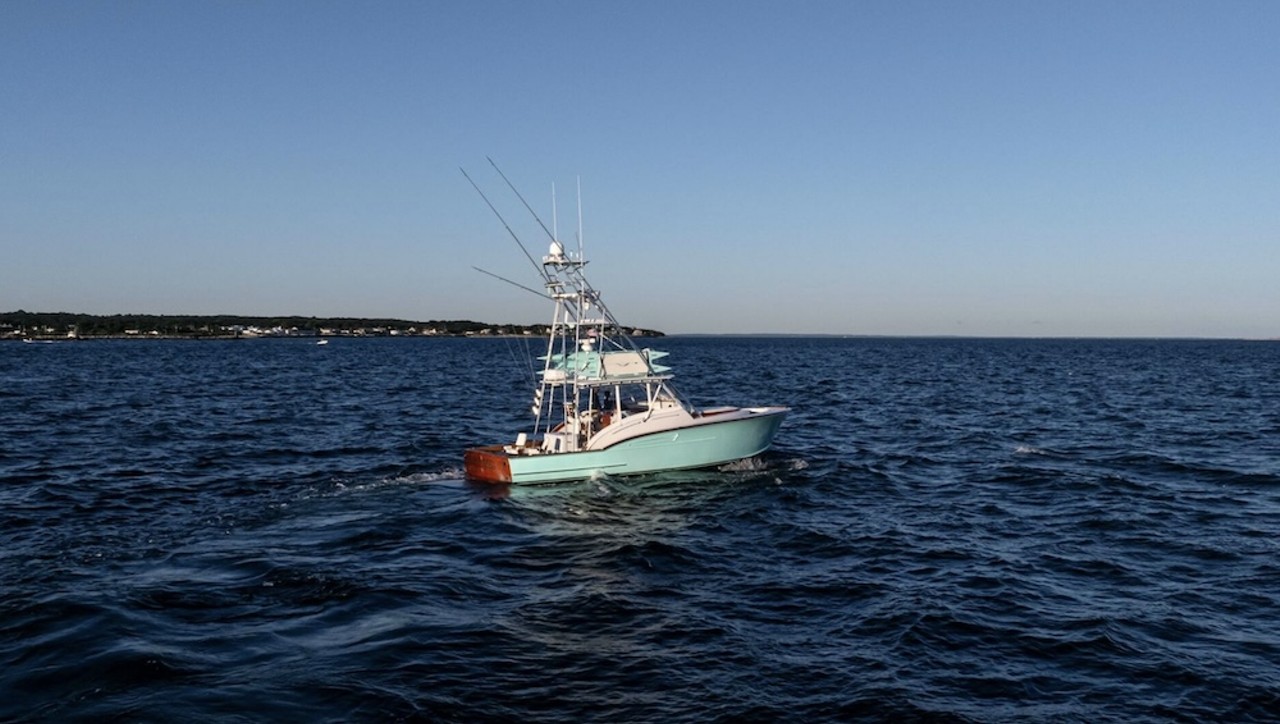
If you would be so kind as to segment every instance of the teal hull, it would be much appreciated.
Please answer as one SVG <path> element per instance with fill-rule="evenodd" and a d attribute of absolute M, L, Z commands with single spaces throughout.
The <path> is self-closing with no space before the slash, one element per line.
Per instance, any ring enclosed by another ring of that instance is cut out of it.
<path fill-rule="evenodd" d="M 750 417 L 712 422 L 647 435 L 620 443 L 603 450 L 527 456 L 512 456 L 508 458 L 511 482 L 516 484 L 543 483 L 585 479 L 600 474 L 617 476 L 716 466 L 757 455 L 769 447 L 787 411 L 783 407 Z"/>

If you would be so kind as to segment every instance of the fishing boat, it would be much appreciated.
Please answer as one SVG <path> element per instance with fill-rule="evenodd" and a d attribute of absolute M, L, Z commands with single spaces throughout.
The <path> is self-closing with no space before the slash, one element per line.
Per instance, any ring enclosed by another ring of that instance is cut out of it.
<path fill-rule="evenodd" d="M 532 431 L 519 432 L 511 442 L 467 449 L 464 454 L 465 476 L 476 481 L 516 484 L 561 482 L 586 479 L 600 475 L 618 476 L 721 466 L 758 455 L 768 448 L 790 408 L 777 406 L 695 408 L 673 388 L 671 368 L 661 363 L 669 353 L 639 346 L 605 306 L 600 293 L 587 281 L 580 234 L 578 253 L 568 252 L 550 231 L 551 243 L 539 266 L 546 294 L 517 284 L 552 301 L 554 309 L 541 371 L 537 374 L 530 412 L 533 418 Z"/>

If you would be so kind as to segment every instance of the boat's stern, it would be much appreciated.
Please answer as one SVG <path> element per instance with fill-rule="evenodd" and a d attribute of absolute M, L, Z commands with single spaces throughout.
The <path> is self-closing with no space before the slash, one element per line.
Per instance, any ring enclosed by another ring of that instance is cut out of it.
<path fill-rule="evenodd" d="M 496 483 L 512 483 L 510 464 L 510 456 L 503 445 L 490 446 L 467 449 L 464 454 L 464 466 L 466 478 L 477 481 Z"/>

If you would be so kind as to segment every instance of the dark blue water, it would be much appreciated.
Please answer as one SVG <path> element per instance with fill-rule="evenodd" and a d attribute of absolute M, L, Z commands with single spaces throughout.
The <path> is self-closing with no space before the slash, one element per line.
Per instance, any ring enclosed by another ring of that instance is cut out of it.
<path fill-rule="evenodd" d="M 794 407 L 771 453 L 733 468 L 510 490 L 460 480 L 463 447 L 513 438 L 530 397 L 520 341 L 448 339 L 337 340 L 324 347 L 303 341 L 0 343 L 0 720 L 259 721 L 898 721 L 1248 721 L 1280 718 L 1280 343 L 1256 342 L 673 338 L 664 340 L 683 390 L 701 404 L 780 403 Z"/>

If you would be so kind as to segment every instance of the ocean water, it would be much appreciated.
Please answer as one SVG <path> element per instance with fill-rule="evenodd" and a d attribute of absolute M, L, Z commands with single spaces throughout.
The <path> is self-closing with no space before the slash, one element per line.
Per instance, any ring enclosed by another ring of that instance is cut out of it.
<path fill-rule="evenodd" d="M 786 404 L 795 408 L 768 454 L 722 469 L 527 488 L 484 486 L 460 479 L 463 447 L 511 439 L 523 427 L 530 388 L 523 340 L 410 339 L 111 342 L 0 345 L 0 720 L 99 721 L 1116 721 L 1273 721 L 1280 718 L 1280 342 L 915 339 L 671 338 L 653 342 L 671 353 L 679 387 L 699 404 Z"/>

